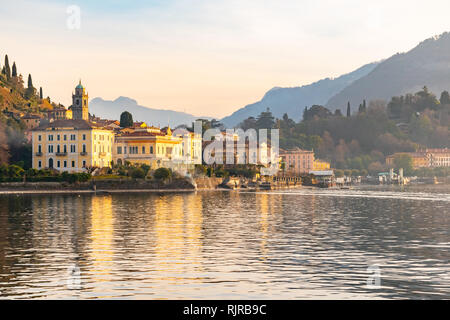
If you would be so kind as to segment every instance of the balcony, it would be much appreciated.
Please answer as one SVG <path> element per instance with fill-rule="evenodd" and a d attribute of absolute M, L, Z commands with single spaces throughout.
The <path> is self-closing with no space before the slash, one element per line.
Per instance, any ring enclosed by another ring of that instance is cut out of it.
<path fill-rule="evenodd" d="M 62 157 L 67 156 L 67 152 L 57 152 L 56 155 L 58 157 Z"/>
<path fill-rule="evenodd" d="M 80 155 L 82 156 L 86 156 L 89 154 L 86 152 L 81 152 Z"/>
<path fill-rule="evenodd" d="M 41 152 L 37 152 L 34 154 L 38 157 L 44 156 L 43 155 L 43 153 Z"/>
<path fill-rule="evenodd" d="M 99 155 L 100 157 L 104 157 L 108 154 L 105 152 L 100 152 Z"/>

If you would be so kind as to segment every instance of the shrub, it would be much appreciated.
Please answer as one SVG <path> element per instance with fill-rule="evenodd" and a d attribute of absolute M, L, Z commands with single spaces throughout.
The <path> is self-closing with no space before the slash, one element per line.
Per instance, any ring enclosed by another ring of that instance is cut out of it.
<path fill-rule="evenodd" d="M 154 175 L 155 179 L 161 180 L 165 180 L 170 178 L 172 175 L 172 171 L 166 168 L 160 168 L 156 170 L 155 169 Z"/>
<path fill-rule="evenodd" d="M 141 168 L 135 168 L 131 170 L 131 177 L 135 179 L 141 179 L 145 178 L 146 175 L 144 170 Z"/>

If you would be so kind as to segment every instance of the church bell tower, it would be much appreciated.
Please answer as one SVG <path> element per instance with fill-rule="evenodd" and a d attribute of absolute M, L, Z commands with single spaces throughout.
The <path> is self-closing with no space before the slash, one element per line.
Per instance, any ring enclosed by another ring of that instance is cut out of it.
<path fill-rule="evenodd" d="M 75 92 L 72 96 L 72 119 L 77 120 L 83 120 L 88 121 L 89 119 L 88 100 L 88 95 L 85 91 L 85 89 L 81 83 L 81 79 L 79 83 L 75 88 Z"/>

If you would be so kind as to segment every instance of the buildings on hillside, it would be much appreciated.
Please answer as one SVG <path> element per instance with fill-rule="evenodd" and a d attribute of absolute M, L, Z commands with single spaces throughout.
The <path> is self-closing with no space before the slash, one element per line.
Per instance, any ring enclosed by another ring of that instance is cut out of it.
<path fill-rule="evenodd" d="M 416 152 L 406 152 L 396 153 L 387 157 L 386 160 L 386 164 L 391 167 L 394 167 L 396 157 L 403 155 L 407 155 L 411 157 L 413 161 L 413 169 L 424 168 L 450 167 L 450 149 L 446 148 L 442 149 L 429 149 L 419 150 Z"/>
<path fill-rule="evenodd" d="M 127 162 L 134 164 L 148 164 L 154 169 L 161 167 L 165 167 L 184 172 L 195 164 L 201 162 L 202 149 L 201 136 L 192 133 L 185 130 L 173 132 L 170 127 L 164 130 L 154 127 L 148 127 L 144 122 L 136 123 L 130 128 L 120 128 L 119 121 L 102 119 L 89 116 L 88 95 L 80 81 L 72 95 L 73 104 L 69 109 L 61 108 L 56 108 L 50 112 L 47 121 L 41 121 L 38 127 L 34 122 L 30 122 L 32 145 L 32 156 L 33 168 L 38 169 L 48 168 L 70 172 L 84 172 L 92 168 L 99 168 L 110 167 L 114 163 L 123 164 Z"/>

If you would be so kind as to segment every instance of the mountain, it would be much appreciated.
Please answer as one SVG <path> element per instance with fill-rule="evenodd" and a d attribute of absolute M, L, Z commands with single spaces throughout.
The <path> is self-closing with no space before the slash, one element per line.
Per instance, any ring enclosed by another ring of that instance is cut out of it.
<path fill-rule="evenodd" d="M 344 108 L 350 100 L 353 110 L 365 99 L 368 100 L 380 99 L 389 101 L 392 96 L 396 96 L 418 91 L 425 86 L 437 94 L 450 89 L 450 33 L 445 33 L 440 36 L 431 38 L 424 41 L 407 53 L 397 54 L 379 64 L 373 71 L 355 81 L 330 99 L 326 105 L 331 109 Z"/>
<path fill-rule="evenodd" d="M 267 92 L 261 101 L 247 106 L 238 110 L 231 115 L 220 120 L 225 126 L 230 127 L 235 126 L 245 119 L 251 116 L 255 117 L 269 107 L 274 116 L 280 118 L 286 113 L 295 120 L 301 119 L 304 107 L 316 104 L 324 105 L 330 98 L 338 93 L 353 82 L 365 76 L 369 73 L 376 67 L 378 63 L 370 63 L 348 74 L 346 74 L 334 79 L 330 78 L 324 79 L 314 83 L 300 87 L 284 88 L 276 87 Z"/>
<path fill-rule="evenodd" d="M 130 98 L 124 97 L 122 96 L 113 101 L 105 100 L 98 97 L 91 100 L 89 104 L 90 113 L 101 118 L 114 119 L 119 120 L 122 112 L 127 111 L 131 113 L 135 121 L 145 121 L 148 125 L 165 126 L 168 124 L 173 127 L 183 124 L 191 125 L 197 118 L 212 119 L 208 117 L 197 117 L 191 114 L 168 110 L 154 109 L 138 105 L 137 101 Z"/>

